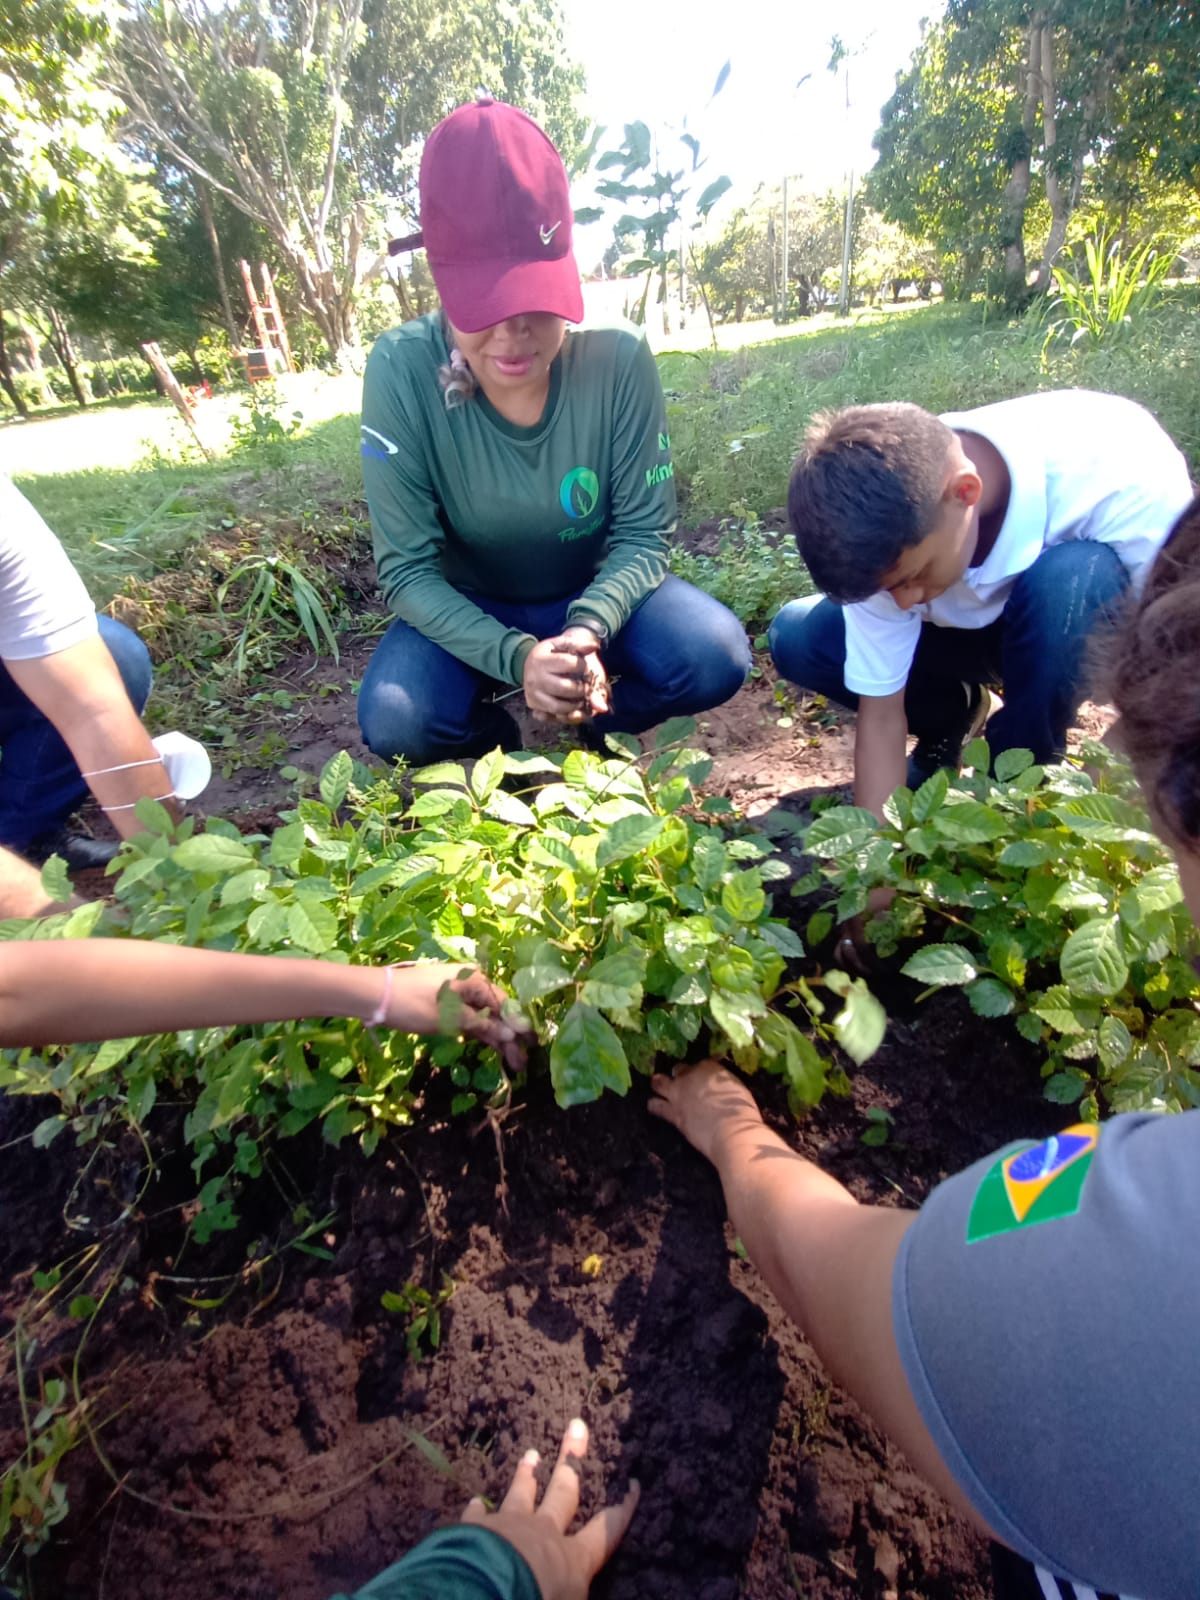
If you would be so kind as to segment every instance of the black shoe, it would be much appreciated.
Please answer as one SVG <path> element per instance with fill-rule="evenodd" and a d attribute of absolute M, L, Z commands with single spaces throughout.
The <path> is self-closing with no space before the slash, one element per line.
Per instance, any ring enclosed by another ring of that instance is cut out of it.
<path fill-rule="evenodd" d="M 35 865 L 42 865 L 55 853 L 62 858 L 70 871 L 81 871 L 106 867 L 115 857 L 120 847 L 120 841 L 99 840 L 63 827 L 55 832 L 37 836 L 21 853 Z"/>
<path fill-rule="evenodd" d="M 965 703 L 963 717 L 956 725 L 941 733 L 919 738 L 908 760 L 906 783 L 909 789 L 915 791 L 938 771 L 945 768 L 958 772 L 964 745 L 981 733 L 993 709 L 992 696 L 984 685 L 962 683 Z"/>

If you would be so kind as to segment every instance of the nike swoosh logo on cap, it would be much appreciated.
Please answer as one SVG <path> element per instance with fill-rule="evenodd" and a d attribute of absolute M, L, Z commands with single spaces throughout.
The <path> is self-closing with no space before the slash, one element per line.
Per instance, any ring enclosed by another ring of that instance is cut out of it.
<path fill-rule="evenodd" d="M 541 241 L 544 246 L 548 246 L 552 241 L 555 234 L 561 225 L 561 219 L 548 228 L 544 225 L 539 226 L 539 236 Z"/>

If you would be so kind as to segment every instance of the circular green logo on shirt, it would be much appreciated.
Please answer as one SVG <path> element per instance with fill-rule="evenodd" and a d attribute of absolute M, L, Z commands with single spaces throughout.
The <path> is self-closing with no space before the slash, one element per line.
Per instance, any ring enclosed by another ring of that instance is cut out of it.
<path fill-rule="evenodd" d="M 600 487 L 597 475 L 592 469 L 580 466 L 573 469 L 564 476 L 560 486 L 560 502 L 566 515 L 575 520 L 587 518 L 593 511 L 600 497 Z"/>

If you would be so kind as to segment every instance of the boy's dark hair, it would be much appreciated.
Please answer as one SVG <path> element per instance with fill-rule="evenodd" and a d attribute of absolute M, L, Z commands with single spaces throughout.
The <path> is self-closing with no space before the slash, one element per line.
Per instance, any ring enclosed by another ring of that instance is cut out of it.
<path fill-rule="evenodd" d="M 1196 692 L 1200 668 L 1200 496 L 1180 515 L 1153 563 L 1138 601 L 1131 606 L 1117 635 L 1107 641 L 1108 691 L 1120 717 L 1117 735 L 1154 810 L 1179 841 L 1194 849 L 1200 848 L 1200 693 Z"/>
<path fill-rule="evenodd" d="M 788 519 L 802 556 L 818 589 L 842 605 L 864 599 L 880 590 L 882 579 L 905 549 L 919 543 L 933 530 L 946 480 L 953 431 L 938 418 L 912 403 L 880 403 L 854 406 L 817 415 L 809 427 L 791 475 L 788 494 Z"/>

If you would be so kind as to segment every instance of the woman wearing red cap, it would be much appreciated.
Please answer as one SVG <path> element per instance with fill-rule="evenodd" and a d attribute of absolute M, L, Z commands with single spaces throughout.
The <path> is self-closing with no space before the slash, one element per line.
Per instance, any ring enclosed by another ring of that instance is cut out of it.
<path fill-rule="evenodd" d="M 751 661 L 745 631 L 725 606 L 667 573 L 666 536 L 675 525 L 676 503 L 663 397 L 654 361 L 641 335 L 627 327 L 567 331 L 583 314 L 566 171 L 552 144 L 532 120 L 514 108 L 484 97 L 446 117 L 427 140 L 420 175 L 422 233 L 396 248 L 424 245 L 444 310 L 383 334 L 367 362 L 361 449 L 380 583 L 397 619 L 377 648 L 363 679 L 358 713 L 364 739 L 374 753 L 419 764 L 521 743 L 496 683 L 518 686 L 534 714 L 551 721 L 638 733 L 674 715 L 696 713 L 731 698 L 743 682 Z"/>

